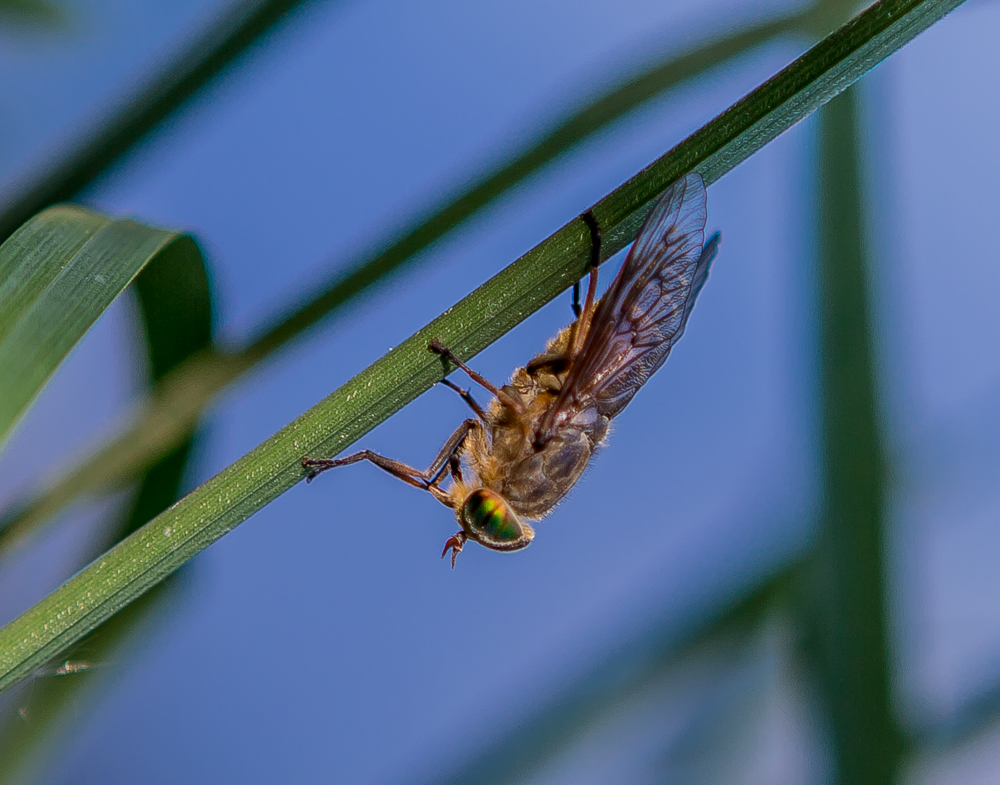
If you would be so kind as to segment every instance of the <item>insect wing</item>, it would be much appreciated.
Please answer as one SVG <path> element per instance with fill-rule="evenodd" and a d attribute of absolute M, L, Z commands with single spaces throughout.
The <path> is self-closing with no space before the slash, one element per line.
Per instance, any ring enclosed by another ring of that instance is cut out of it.
<path fill-rule="evenodd" d="M 707 217 L 706 194 L 701 176 L 693 172 L 672 185 L 653 208 L 609 289 L 597 305 L 591 326 L 558 398 L 540 426 L 539 435 L 543 441 L 552 435 L 573 411 L 594 404 L 600 414 L 612 418 L 622 410 L 651 375 L 662 365 L 674 343 L 681 336 L 695 299 L 717 250 L 718 234 L 703 247 L 704 229 Z"/>

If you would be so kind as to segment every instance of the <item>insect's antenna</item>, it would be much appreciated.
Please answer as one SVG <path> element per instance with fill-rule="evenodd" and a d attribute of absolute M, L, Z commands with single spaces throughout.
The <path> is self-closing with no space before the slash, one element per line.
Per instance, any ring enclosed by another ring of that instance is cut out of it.
<path fill-rule="evenodd" d="M 581 349 L 590 327 L 595 306 L 602 239 L 602 235 L 599 223 L 591 210 L 588 210 L 580 216 L 590 231 L 591 239 L 591 246 L 590 269 L 587 294 L 582 310 L 579 307 L 579 281 L 574 285 L 574 310 L 577 315 L 577 324 L 569 354 L 571 359 L 576 357 Z"/>

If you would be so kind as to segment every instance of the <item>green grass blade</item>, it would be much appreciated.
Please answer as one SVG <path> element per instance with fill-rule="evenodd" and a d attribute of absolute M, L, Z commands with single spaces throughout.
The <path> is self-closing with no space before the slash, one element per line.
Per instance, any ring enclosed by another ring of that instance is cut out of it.
<path fill-rule="evenodd" d="M 149 261 L 157 255 L 182 253 L 194 243 L 181 235 L 126 220 L 115 221 L 72 206 L 57 206 L 37 215 L 0 247 L 0 441 L 5 437 L 37 393 L 80 338 Z"/>
<path fill-rule="evenodd" d="M 202 89 L 209 85 L 270 33 L 307 0 L 243 0 L 233 4 L 205 34 L 183 50 L 152 84 L 125 105 L 53 167 L 50 174 L 37 179 L 29 189 L 17 197 L 0 212 L 0 239 L 6 238 L 32 216 L 52 204 L 72 199 L 124 157 L 142 140 Z"/>
<path fill-rule="evenodd" d="M 254 332 L 258 337 L 246 348 L 226 357 L 207 351 L 164 383 L 144 416 L 108 441 L 80 464 L 12 504 L 0 519 L 0 552 L 49 519 L 82 493 L 107 491 L 129 481 L 135 473 L 188 438 L 199 413 L 211 396 L 374 283 L 410 262 L 414 256 L 494 199 L 577 144 L 641 104 L 696 73 L 747 50 L 781 32 L 818 29 L 844 14 L 844 2 L 824 0 L 811 8 L 734 33 L 681 56 L 661 60 L 568 118 L 520 155 L 490 173 L 375 254 L 348 265 L 349 271 L 329 282 L 322 292 L 301 306 L 282 309 L 290 314 L 278 323 Z"/>
<path fill-rule="evenodd" d="M 428 342 L 437 336 L 464 358 L 475 354 L 568 287 L 586 271 L 590 247 L 589 231 L 582 220 L 575 219 L 307 412 L 118 545 L 0 632 L 0 690 L 6 689 L 172 573 L 177 568 L 304 477 L 301 456 L 337 454 L 436 382 L 443 372 L 441 360 L 427 351 Z M 956 6 L 961 0 L 882 0 L 802 56 L 787 68 L 619 188 L 592 208 L 605 231 L 606 254 L 613 254 L 630 242 L 657 194 L 686 171 L 699 170 L 710 183 L 848 85 L 875 64 Z"/>

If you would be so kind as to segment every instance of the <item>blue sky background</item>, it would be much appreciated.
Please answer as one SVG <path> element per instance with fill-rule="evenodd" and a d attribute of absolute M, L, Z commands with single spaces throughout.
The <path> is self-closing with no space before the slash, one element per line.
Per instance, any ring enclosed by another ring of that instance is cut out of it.
<path fill-rule="evenodd" d="M 720 603 L 809 545 L 818 504 L 814 278 L 815 122 L 807 119 L 709 189 L 709 228 L 724 232 L 720 255 L 683 339 L 668 363 L 618 420 L 609 446 L 526 551 L 508 556 L 469 546 L 453 572 L 437 557 L 455 522 L 434 500 L 362 464 L 292 489 L 199 557 L 183 599 L 101 672 L 38 775 L 43 783 L 201 781 L 411 783 L 446 774 L 557 695 L 579 673 L 645 630 L 683 626 L 707 604 Z M 314 4 L 85 196 L 96 209 L 195 233 L 212 263 L 222 341 L 240 342 L 338 269 L 571 111 L 666 51 L 684 51 L 722 30 L 784 10 L 788 4 L 749 2 L 538 2 L 409 4 L 355 0 Z M 998 435 L 1000 278 L 992 232 L 996 204 L 1000 6 L 972 0 L 865 78 L 868 229 L 875 258 L 879 369 L 893 466 L 892 601 L 901 708 L 916 721 L 945 714 L 1000 674 Z M 794 58 L 808 42 L 778 39 L 676 88 L 568 154 L 421 255 L 420 262 L 294 343 L 213 404 L 188 487 L 221 470 Z M 654 782 L 661 755 L 717 704 L 738 720 L 727 755 L 713 762 L 727 782 L 823 782 L 826 756 L 806 688 L 790 663 L 786 630 L 777 618 L 751 650 L 695 656 L 635 707 L 612 718 L 536 780 L 548 783 Z M 0 199 L 12 193 L 183 45 L 225 3 L 77 0 L 60 30 L 0 30 Z M 0 459 L 0 503 L 104 434 L 135 400 L 143 375 L 128 298 L 110 310 L 60 370 Z M 78 549 L 117 501 L 80 507 L 0 566 L 0 622 L 11 619 L 64 580 Z M 435 388 L 364 438 L 361 445 L 423 467 L 466 413 L 460 399 Z M 501 381 L 571 318 L 568 294 L 540 311 L 474 360 L 476 369 Z M 914 782 L 988 782 L 997 761 L 995 735 L 950 756 L 918 763 Z"/>

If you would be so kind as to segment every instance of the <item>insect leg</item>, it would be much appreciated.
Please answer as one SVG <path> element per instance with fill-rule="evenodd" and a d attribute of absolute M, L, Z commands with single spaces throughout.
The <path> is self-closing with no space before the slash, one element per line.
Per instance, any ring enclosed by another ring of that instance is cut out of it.
<path fill-rule="evenodd" d="M 469 418 L 464 421 L 449 438 L 438 454 L 425 474 L 431 477 L 429 485 L 435 487 L 444 479 L 446 469 L 450 469 L 453 477 L 461 478 L 459 457 L 461 449 L 468 435 L 473 429 L 482 427 L 477 420 Z"/>
<path fill-rule="evenodd" d="M 577 315 L 576 327 L 571 344 L 569 354 L 570 358 L 575 358 L 581 349 L 590 327 L 595 307 L 602 238 L 601 229 L 592 211 L 588 210 L 580 216 L 590 230 L 591 240 L 590 270 L 587 293 L 582 310 L 579 305 L 579 281 L 574 285 L 574 311 Z"/>
<path fill-rule="evenodd" d="M 450 474 L 456 481 L 461 482 L 463 481 L 460 458 L 456 452 L 449 457 L 449 464 Z"/>
<path fill-rule="evenodd" d="M 518 412 L 523 411 L 523 406 L 520 401 L 507 394 L 484 377 L 469 367 L 438 339 L 434 338 L 428 345 L 428 350 L 444 357 L 466 373 L 470 378 L 489 392 L 495 397 Z"/>
<path fill-rule="evenodd" d="M 487 419 L 485 413 L 472 396 L 468 390 L 464 390 L 447 379 L 443 379 L 439 383 L 455 391 L 469 406 L 484 423 Z"/>
<path fill-rule="evenodd" d="M 602 232 L 596 218 L 591 210 L 588 210 L 580 216 L 590 230 L 591 238 L 591 253 L 590 266 L 591 270 L 598 267 L 600 263 L 600 257 L 602 242 Z"/>
<path fill-rule="evenodd" d="M 314 459 L 305 457 L 301 460 L 304 468 L 312 470 L 307 477 L 307 481 L 311 481 L 322 472 L 366 460 L 371 462 L 403 481 L 420 488 L 424 488 L 429 481 L 424 472 L 395 460 L 385 457 L 366 449 L 338 459 Z"/>
<path fill-rule="evenodd" d="M 306 481 L 311 481 L 319 474 L 327 470 L 367 460 L 406 483 L 431 492 L 438 500 L 450 506 L 447 496 L 437 487 L 451 464 L 453 456 L 457 460 L 458 453 L 468 434 L 474 427 L 481 427 L 477 421 L 471 418 L 464 421 L 448 440 L 430 466 L 426 471 L 422 471 L 396 460 L 365 450 L 337 459 L 312 459 L 305 456 L 302 460 L 303 467 L 311 470 Z"/>
<path fill-rule="evenodd" d="M 555 374 L 559 374 L 568 370 L 569 364 L 569 357 L 564 353 L 558 353 L 556 354 L 549 354 L 534 358 L 524 367 L 530 375 L 534 375 L 543 369 Z"/>

